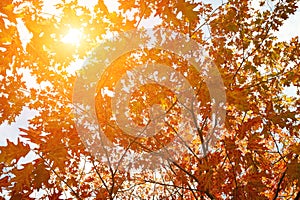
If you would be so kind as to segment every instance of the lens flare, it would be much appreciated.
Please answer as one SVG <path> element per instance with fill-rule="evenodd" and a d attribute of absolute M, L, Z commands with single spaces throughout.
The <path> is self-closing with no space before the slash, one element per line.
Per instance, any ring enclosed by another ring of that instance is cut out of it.
<path fill-rule="evenodd" d="M 73 29 L 70 29 L 68 33 L 60 40 L 64 43 L 66 43 L 75 45 L 79 45 L 80 44 L 80 40 L 82 36 L 82 31 L 80 29 L 76 29 L 72 28 Z"/>

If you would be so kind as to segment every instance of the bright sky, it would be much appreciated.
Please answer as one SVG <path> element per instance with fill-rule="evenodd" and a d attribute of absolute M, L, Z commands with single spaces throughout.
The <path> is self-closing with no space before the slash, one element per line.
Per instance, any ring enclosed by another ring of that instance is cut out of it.
<path fill-rule="evenodd" d="M 6 123 L 0 124 L 0 135 L 1 133 L 0 142 L 0 146 L 6 145 L 6 139 L 16 142 L 18 137 L 20 127 L 26 128 L 28 124 L 27 120 L 34 118 L 35 112 L 28 109 L 25 107 L 20 116 L 16 118 L 16 122 L 9 125 Z M 293 37 L 298 35 L 300 38 L 300 10 L 299 8 L 295 15 L 290 16 L 290 17 L 284 24 L 276 34 L 280 41 L 287 40 Z M 61 0 L 45 0 L 45 8 L 43 11 L 46 13 L 51 13 L 56 12 L 54 5 Z M 153 27 L 155 24 L 159 23 L 159 19 L 150 18 L 146 20 L 142 20 L 141 25 L 142 26 L 149 28 Z M 117 10 L 118 6 L 117 0 L 104 0 L 105 3 L 110 11 Z M 290 87 L 291 88 L 286 88 L 285 92 L 289 95 L 294 96 L 296 95 L 296 88 Z M 26 33 L 26 29 L 21 37 L 25 40 L 30 38 L 30 34 Z M 208 0 L 204 0 L 205 3 L 209 2 L 213 3 L 213 6 L 219 6 L 214 3 L 219 1 Z M 73 63 L 73 66 L 84 63 L 81 59 L 80 61 Z M 98 0 L 90 0 L 90 6 L 94 5 Z M 84 4 L 85 0 L 79 0 L 79 4 Z M 19 25 L 22 30 L 22 23 L 23 22 L 19 21 Z M 256 6 L 254 2 L 254 7 Z M 298 5 L 300 6 L 300 2 Z"/>

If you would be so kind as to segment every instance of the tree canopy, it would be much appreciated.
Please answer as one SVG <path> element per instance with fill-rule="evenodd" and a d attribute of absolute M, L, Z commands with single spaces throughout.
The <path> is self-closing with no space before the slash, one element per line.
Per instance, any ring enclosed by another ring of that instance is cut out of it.
<path fill-rule="evenodd" d="M 74 0 L 62 0 L 55 3 L 55 11 L 49 11 L 46 1 L 17 0 L 2 0 L 0 10 L 0 123 L 13 124 L 25 107 L 37 113 L 30 119 L 28 127 L 20 127 L 18 140 L 14 142 L 7 140 L 7 144 L 0 147 L 0 198 L 7 199 L 214 199 L 300 199 L 300 193 L 300 46 L 299 37 L 294 37 L 287 41 L 279 41 L 275 34 L 286 20 L 297 11 L 297 0 L 262 1 L 256 6 L 245 0 L 228 0 L 212 4 L 205 1 L 170 0 L 118 0 L 115 4 L 119 9 L 110 9 L 108 1 L 86 2 Z M 297 89 L 297 96 L 286 95 L 284 89 L 291 86 Z M 29 153 L 36 155 L 32 160 L 20 162 Z M 148 30 L 145 24 L 147 20 L 155 25 Z"/>

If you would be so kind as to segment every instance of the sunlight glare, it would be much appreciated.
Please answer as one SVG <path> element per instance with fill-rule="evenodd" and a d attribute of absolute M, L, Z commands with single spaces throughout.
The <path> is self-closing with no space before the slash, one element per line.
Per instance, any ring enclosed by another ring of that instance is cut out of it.
<path fill-rule="evenodd" d="M 81 30 L 80 29 L 76 29 L 72 28 L 73 29 L 70 29 L 68 33 L 61 39 L 62 42 L 76 45 L 79 45 L 82 34 Z"/>

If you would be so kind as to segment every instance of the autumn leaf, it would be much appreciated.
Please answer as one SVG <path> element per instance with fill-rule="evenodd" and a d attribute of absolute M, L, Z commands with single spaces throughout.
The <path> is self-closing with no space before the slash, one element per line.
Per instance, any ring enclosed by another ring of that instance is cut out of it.
<path fill-rule="evenodd" d="M 32 177 L 33 181 L 32 182 L 34 186 L 34 187 L 39 189 L 42 188 L 42 184 L 45 184 L 43 185 L 47 186 L 49 185 L 48 181 L 50 178 L 50 171 L 46 169 L 48 167 L 41 161 L 37 162 L 36 161 L 35 168 L 32 173 Z"/>
<path fill-rule="evenodd" d="M 116 3 L 102 0 L 91 2 L 74 0 L 55 2 L 50 7 L 46 1 L 11 1 L 0 1 L 0 130 L 6 135 L 18 136 L 16 144 L 7 138 L 7 145 L 0 146 L 0 199 L 171 199 L 299 199 L 300 194 L 299 137 L 300 130 L 299 119 L 300 42 L 298 36 L 285 40 L 277 37 L 283 33 L 288 36 L 295 34 L 284 28 L 292 15 L 298 16 L 299 0 L 261 2 L 254 6 L 253 2 L 244 0 L 217 2 L 185 0 L 120 0 Z M 216 81 L 209 82 L 210 78 L 220 80 L 226 97 L 223 103 L 218 102 L 219 90 Z M 183 81 L 167 70 L 176 70 L 191 86 L 191 91 L 184 93 Z M 148 70 L 136 75 L 141 67 L 158 66 L 148 78 Z M 77 30 L 82 32 L 79 43 L 68 30 Z M 217 107 L 223 107 L 225 119 L 221 119 L 221 113 L 213 109 Z M 177 31 L 190 43 L 186 44 L 176 36 Z M 193 45 L 200 47 L 206 53 L 203 58 Z M 34 110 L 36 116 L 27 116 L 27 108 Z M 8 132 L 8 126 L 18 127 L 18 132 Z M 133 37 L 123 41 L 121 36 L 131 33 Z M 189 58 L 201 63 L 195 67 Z M 177 85 L 176 89 L 169 88 L 170 83 Z M 151 35 L 147 34 L 149 27 L 153 27 Z M 145 154 L 150 157 L 138 162 Z M 211 67 L 215 68 L 214 73 L 208 74 Z M 71 43 L 62 41 L 69 36 Z M 93 77 L 93 82 L 87 83 L 89 77 Z M 79 103 L 74 101 L 77 92 Z M 93 68 L 86 73 L 85 67 Z M 292 89 L 292 95 L 285 91 Z M 121 106 L 128 102 L 126 109 Z M 121 55 L 114 54 L 125 50 Z M 166 34 L 171 29 L 173 34 Z M 77 91 L 78 84 L 82 90 Z"/>
<path fill-rule="evenodd" d="M 31 181 L 32 181 L 31 177 L 34 167 L 32 164 L 33 163 L 28 163 L 21 166 L 24 168 L 20 169 L 14 168 L 11 172 L 13 173 L 15 177 L 13 178 L 12 178 L 11 182 L 15 184 L 12 190 L 13 193 L 22 193 L 23 190 L 27 190 L 31 188 Z"/>
<path fill-rule="evenodd" d="M 183 0 L 178 0 L 177 5 L 178 10 L 181 11 L 183 16 L 184 16 L 185 20 L 186 20 L 191 23 L 192 23 L 198 20 L 199 19 L 198 14 L 198 12 L 194 10 L 198 5 L 196 4 L 190 3 L 192 2 L 187 2 Z"/>
<path fill-rule="evenodd" d="M 3 190 L 2 188 L 6 188 L 10 185 L 9 178 L 10 177 L 6 176 L 5 177 L 0 179 L 0 192 L 4 191 Z"/>
<path fill-rule="evenodd" d="M 29 153 L 30 149 L 29 145 L 27 144 L 25 144 L 18 139 L 16 146 L 13 142 L 10 142 L 7 138 L 7 146 L 5 147 L 0 147 L 0 152 L 1 150 L 0 157 L 0 162 L 3 162 L 7 164 L 8 165 L 12 164 L 12 162 L 14 159 L 16 164 L 22 156 L 23 157 L 24 157 Z"/>

